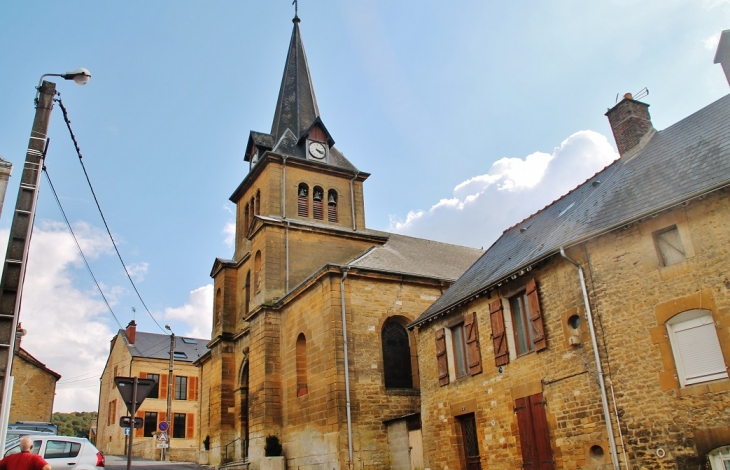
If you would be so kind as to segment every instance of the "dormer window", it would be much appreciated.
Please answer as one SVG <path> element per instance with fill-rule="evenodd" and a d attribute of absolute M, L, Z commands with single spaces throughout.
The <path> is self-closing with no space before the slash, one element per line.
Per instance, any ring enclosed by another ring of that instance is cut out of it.
<path fill-rule="evenodd" d="M 337 192 L 331 188 L 328 192 L 328 221 L 338 223 L 337 198 Z"/>
<path fill-rule="evenodd" d="M 324 192 L 321 187 L 315 186 L 313 190 L 313 215 L 314 219 L 323 220 L 323 204 Z"/>
<path fill-rule="evenodd" d="M 309 188 L 305 183 L 301 183 L 298 188 L 298 216 L 303 217 L 309 217 L 309 201 L 308 197 L 309 193 Z"/>

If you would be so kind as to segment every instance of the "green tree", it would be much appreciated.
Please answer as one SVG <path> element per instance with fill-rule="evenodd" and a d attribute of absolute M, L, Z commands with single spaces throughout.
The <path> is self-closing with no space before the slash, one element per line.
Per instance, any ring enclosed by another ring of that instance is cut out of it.
<path fill-rule="evenodd" d="M 52 422 L 58 426 L 58 434 L 60 435 L 82 437 L 88 437 L 90 427 L 93 420 L 96 420 L 97 416 L 97 412 L 74 412 L 70 413 L 53 413 L 52 418 Z"/>

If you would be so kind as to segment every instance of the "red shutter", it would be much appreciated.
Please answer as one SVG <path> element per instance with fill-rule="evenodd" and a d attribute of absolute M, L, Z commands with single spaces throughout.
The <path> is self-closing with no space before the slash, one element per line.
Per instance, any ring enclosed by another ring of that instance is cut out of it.
<path fill-rule="evenodd" d="M 490 303 L 490 314 L 495 360 L 495 365 L 498 367 L 509 363 L 509 355 L 507 339 L 505 331 L 502 302 L 500 298 Z"/>
<path fill-rule="evenodd" d="M 190 413 L 188 413 L 186 417 L 186 438 L 190 439 L 194 437 L 194 414 Z"/>
<path fill-rule="evenodd" d="M 544 325 L 540 305 L 536 281 L 533 279 L 528 282 L 526 289 L 526 295 L 527 295 L 530 313 L 530 322 L 532 327 L 533 343 L 535 347 L 535 351 L 539 351 L 547 348 L 546 336 L 544 330 Z"/>
<path fill-rule="evenodd" d="M 145 372 L 140 372 L 138 376 L 140 378 L 147 378 L 147 373 Z"/>
<path fill-rule="evenodd" d="M 531 410 L 535 448 L 540 470 L 555 470 L 555 465 L 553 459 L 549 436 L 548 425 L 545 408 L 544 396 L 540 393 L 529 397 L 529 402 Z"/>
<path fill-rule="evenodd" d="M 436 352 L 438 365 L 439 385 L 442 386 L 449 384 L 449 378 L 448 365 L 446 353 L 446 349 L 445 332 L 443 328 L 436 331 Z"/>
<path fill-rule="evenodd" d="M 470 375 L 475 375 L 482 372 L 481 356 L 476 312 L 472 312 L 471 314 L 467 314 L 465 320 L 465 327 L 467 351 L 469 370 Z"/>
<path fill-rule="evenodd" d="M 328 203 L 328 221 L 331 222 L 338 222 L 338 217 L 337 204 L 335 203 Z"/>
<path fill-rule="evenodd" d="M 192 376 L 188 378 L 188 394 L 187 399 L 191 401 L 197 401 L 198 397 L 198 378 Z"/>
<path fill-rule="evenodd" d="M 308 217 L 309 210 L 308 203 L 308 199 L 309 198 L 305 197 L 303 198 L 299 198 L 298 201 L 298 216 L 303 217 Z"/>
<path fill-rule="evenodd" d="M 157 395 L 161 398 L 165 398 L 167 397 L 167 393 L 168 377 L 167 375 L 160 375 L 159 395 Z"/>
<path fill-rule="evenodd" d="M 320 201 L 315 200 L 314 202 L 313 200 L 313 215 L 314 219 L 322 220 L 323 218 L 323 203 L 320 199 Z"/>
<path fill-rule="evenodd" d="M 144 428 L 136 428 L 135 431 L 135 437 L 143 437 L 144 435 Z M 137 417 L 140 417 L 144 419 L 144 412 L 142 411 L 137 411 L 136 414 Z"/>
<path fill-rule="evenodd" d="M 166 412 L 158 412 L 158 429 L 159 427 L 159 423 L 167 421 L 166 420 Z"/>
<path fill-rule="evenodd" d="M 530 402 L 528 398 L 520 398 L 515 401 L 515 412 L 517 416 L 521 450 L 522 456 L 522 469 L 539 470 L 539 463 L 537 460 L 535 445 L 533 438 L 533 428 Z"/>

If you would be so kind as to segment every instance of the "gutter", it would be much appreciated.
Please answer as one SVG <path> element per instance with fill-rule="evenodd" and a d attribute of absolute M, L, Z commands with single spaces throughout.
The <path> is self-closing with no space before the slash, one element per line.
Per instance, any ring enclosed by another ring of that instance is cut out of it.
<path fill-rule="evenodd" d="M 596 365 L 604 417 L 609 438 L 609 442 L 613 466 L 614 470 L 620 470 L 618 458 L 609 409 L 603 370 L 599 353 L 595 331 L 593 318 L 588 296 L 583 270 L 580 264 L 568 257 L 562 247 L 560 247 L 560 253 L 563 258 L 578 268 L 579 278 L 590 332 L 594 357 Z"/>
<path fill-rule="evenodd" d="M 345 384 L 346 392 L 346 409 L 347 421 L 348 443 L 348 458 L 349 456 L 348 467 L 350 470 L 354 469 L 353 453 L 352 430 L 351 411 L 350 392 L 349 369 L 347 332 L 345 299 L 344 286 L 349 270 L 347 267 L 341 267 L 342 275 L 340 285 L 341 307 L 342 328 L 344 359 Z"/>

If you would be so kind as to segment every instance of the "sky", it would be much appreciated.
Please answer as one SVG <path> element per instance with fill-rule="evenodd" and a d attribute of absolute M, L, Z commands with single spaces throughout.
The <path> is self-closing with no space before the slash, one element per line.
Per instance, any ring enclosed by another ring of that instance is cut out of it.
<path fill-rule="evenodd" d="M 212 308 L 211 268 L 216 257 L 229 258 L 233 255 L 234 206 L 228 199 L 249 170 L 242 158 L 250 130 L 269 132 L 293 24 L 291 0 L 244 1 L 58 2 L 28 0 L 3 4 L 0 28 L 0 154 L 14 165 L 0 221 L 0 249 L 5 250 L 34 111 L 33 98 L 40 75 L 87 68 L 93 76 L 86 87 L 55 79 L 83 156 L 83 161 L 114 240 L 142 299 L 137 297 L 112 246 L 88 186 L 58 106 L 52 111 L 46 167 L 72 228 L 113 313 L 103 301 L 85 267 L 44 176 L 40 192 L 20 319 L 27 332 L 21 346 L 60 375 L 54 411 L 97 411 L 99 381 L 114 333 L 134 319 L 140 331 L 163 333 L 161 327 L 169 323 L 177 335 L 210 338 Z M 568 191 L 618 157 L 605 113 L 626 92 L 636 93 L 646 87 L 654 126 L 660 131 L 730 92 L 720 66 L 712 63 L 720 33 L 730 27 L 730 0 L 645 0 L 484 2 L 301 0 L 299 7 L 301 30 L 321 115 L 337 146 L 358 169 L 372 174 L 365 183 L 367 227 L 486 249 L 507 229 Z"/>

